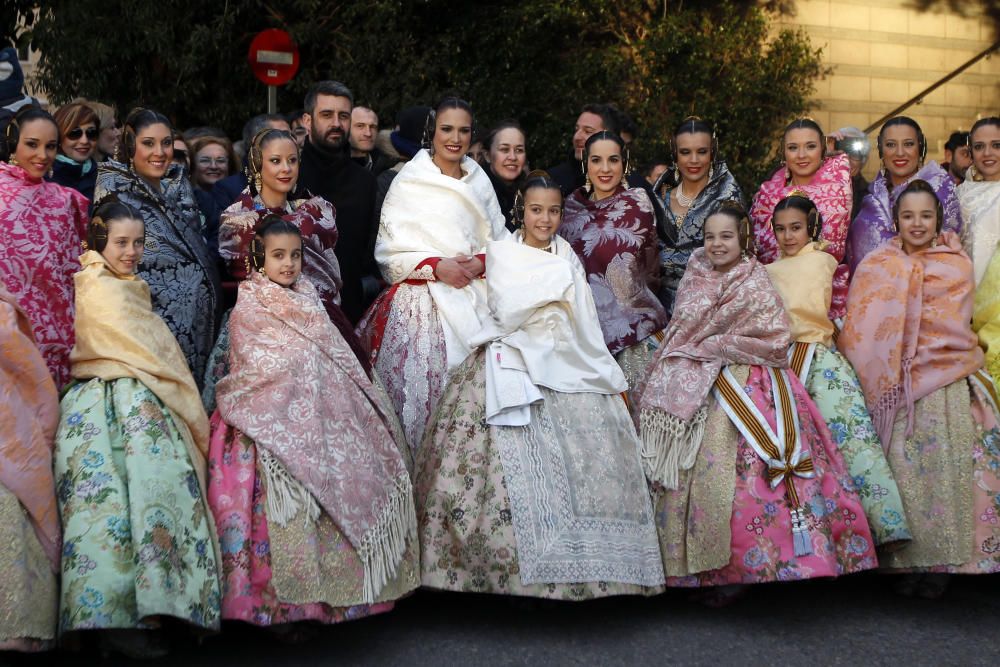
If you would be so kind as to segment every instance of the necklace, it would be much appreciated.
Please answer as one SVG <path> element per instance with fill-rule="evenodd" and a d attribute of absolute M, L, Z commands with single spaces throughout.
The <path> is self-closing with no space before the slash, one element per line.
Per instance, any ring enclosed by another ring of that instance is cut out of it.
<path fill-rule="evenodd" d="M 678 204 L 682 207 L 686 209 L 690 208 L 694 200 L 697 196 L 697 194 L 691 197 L 686 196 L 683 191 L 683 183 L 680 183 L 676 190 L 676 196 Z"/>

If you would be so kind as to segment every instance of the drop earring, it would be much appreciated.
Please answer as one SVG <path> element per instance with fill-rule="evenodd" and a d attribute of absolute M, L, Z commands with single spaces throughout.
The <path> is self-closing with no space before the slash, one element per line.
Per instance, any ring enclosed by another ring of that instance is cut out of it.
<path fill-rule="evenodd" d="M 261 192 L 262 184 L 262 180 L 261 176 L 259 172 L 255 172 L 254 177 L 254 185 L 257 192 L 259 195 Z"/>

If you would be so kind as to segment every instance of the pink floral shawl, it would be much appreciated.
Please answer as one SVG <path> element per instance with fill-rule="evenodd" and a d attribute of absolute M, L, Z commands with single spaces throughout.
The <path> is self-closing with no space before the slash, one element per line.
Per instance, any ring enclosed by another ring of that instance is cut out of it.
<path fill-rule="evenodd" d="M 32 180 L 23 168 L 2 163 L 0 167 L 0 272 L 3 282 L 29 317 L 37 344 L 58 387 L 70 380 L 69 355 L 74 343 L 74 305 L 73 276 L 79 268 L 77 260 L 86 231 L 88 201 L 78 191 L 49 182 Z"/>
<path fill-rule="evenodd" d="M 753 222 L 757 256 L 763 264 L 769 264 L 780 259 L 779 248 L 771 226 L 771 218 L 778 202 L 795 190 L 804 191 L 816 205 L 823 219 L 821 238 L 826 241 L 825 251 L 832 255 L 840 262 L 844 261 L 852 201 L 850 166 L 845 154 L 827 157 L 808 185 L 796 186 L 786 183 L 786 170 L 784 166 L 760 186 L 750 211 L 750 217 Z M 841 262 L 837 268 L 833 280 L 833 291 L 829 316 L 831 320 L 843 317 L 846 311 L 849 277 L 849 267 Z"/>
<path fill-rule="evenodd" d="M 61 537 L 52 470 L 52 452 L 59 419 L 59 405 L 57 392 L 44 361 L 35 345 L 29 321 L 12 296 L 0 285 L 0 484 L 16 496 L 26 512 L 54 572 L 58 570 Z"/>
<path fill-rule="evenodd" d="M 676 479 L 678 453 L 670 455 L 671 450 L 696 448 L 700 444 L 707 397 L 722 368 L 730 364 L 739 364 L 787 367 L 787 351 L 791 341 L 790 325 L 780 296 L 773 286 L 765 268 L 755 258 L 747 258 L 725 273 L 715 272 L 702 247 L 693 253 L 678 289 L 674 315 L 656 355 L 650 365 L 647 379 L 636 389 L 645 458 L 650 477 L 670 486 Z"/>
<path fill-rule="evenodd" d="M 972 264 L 955 233 L 944 231 L 936 245 L 912 255 L 905 254 L 898 237 L 870 252 L 858 267 L 851 286 L 847 319 L 836 344 L 856 369 L 875 426 L 884 447 L 888 448 L 896 415 L 904 407 L 908 413 L 907 436 L 912 428 L 913 405 L 916 401 L 982 368 L 985 359 L 970 324 L 973 311 L 974 285 Z"/>
<path fill-rule="evenodd" d="M 408 541 L 416 537 L 416 524 L 412 488 L 392 427 L 393 411 L 381 399 L 341 335 L 331 323 L 313 284 L 302 277 L 290 288 L 284 288 L 256 273 L 240 285 L 237 303 L 230 316 L 230 373 L 217 384 L 218 409 L 223 420 L 255 441 L 256 445 L 275 457 L 341 529 L 364 563 L 366 601 L 371 601 L 395 573 Z"/>

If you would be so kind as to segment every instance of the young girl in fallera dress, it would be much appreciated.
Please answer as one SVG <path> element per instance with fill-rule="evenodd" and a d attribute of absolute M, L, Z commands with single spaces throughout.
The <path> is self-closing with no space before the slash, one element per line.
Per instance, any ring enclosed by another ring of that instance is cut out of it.
<path fill-rule="evenodd" d="M 208 447 L 208 421 L 183 353 L 164 321 L 152 311 L 148 284 L 134 274 L 144 252 L 144 223 L 133 210 L 113 198 L 97 206 L 88 231 L 88 250 L 80 258 L 83 269 L 76 274 L 76 340 L 70 357 L 73 382 L 61 400 L 61 419 L 55 443 L 54 464 L 58 505 L 64 533 L 61 561 L 60 634 L 101 629 L 104 647 L 143 657 L 165 654 L 166 644 L 159 630 L 172 618 L 204 631 L 219 630 L 220 594 L 215 530 L 205 503 L 205 457 Z"/>
<path fill-rule="evenodd" d="M 621 393 L 626 387 L 625 376 L 606 347 L 585 272 L 571 245 L 556 234 L 563 213 L 560 187 L 541 172 L 528 177 L 523 196 L 523 228 L 511 239 L 488 243 L 486 255 L 488 305 L 480 315 L 485 327 L 470 341 L 478 348 L 453 373 L 418 452 L 416 470 L 417 504 L 421 535 L 423 585 L 437 589 L 563 599 L 581 599 L 627 594 L 650 594 L 662 590 L 663 576 L 651 507 L 638 454 L 639 443 Z"/>
<path fill-rule="evenodd" d="M 786 370 L 791 331 L 784 309 L 763 265 L 756 261 L 750 248 L 750 222 L 739 204 L 727 201 L 705 221 L 704 247 L 694 252 L 678 289 L 674 316 L 645 381 L 637 390 L 644 463 L 655 494 L 654 506 L 668 586 L 719 587 L 704 594 L 707 604 L 723 604 L 739 593 L 743 584 L 837 576 L 876 567 L 872 535 L 842 459 L 817 409 L 795 375 Z"/>
<path fill-rule="evenodd" d="M 902 503 L 869 413 L 856 374 L 848 361 L 834 347 L 835 328 L 828 316 L 837 261 L 831 254 L 822 251 L 825 242 L 819 240 L 822 219 L 816 206 L 803 192 L 795 191 L 777 204 L 771 224 L 780 252 L 779 259 L 766 267 L 774 287 L 780 295 L 790 322 L 793 342 L 789 352 L 791 370 L 796 374 L 819 409 L 846 463 L 855 488 L 860 498 L 877 546 L 897 545 L 910 539 Z"/>
<path fill-rule="evenodd" d="M 302 633 L 286 625 L 303 620 L 331 624 L 391 610 L 393 601 L 417 587 L 419 580 L 416 532 L 412 488 L 402 452 L 409 453 L 388 396 L 372 382 L 329 315 L 317 288 L 302 272 L 304 246 L 302 233 L 295 223 L 275 214 L 266 214 L 248 248 L 251 272 L 240 285 L 238 300 L 229 318 L 230 344 L 227 375 L 216 384 L 217 409 L 212 419 L 208 500 L 221 537 L 223 581 L 222 617 L 275 628 L 293 639 Z"/>

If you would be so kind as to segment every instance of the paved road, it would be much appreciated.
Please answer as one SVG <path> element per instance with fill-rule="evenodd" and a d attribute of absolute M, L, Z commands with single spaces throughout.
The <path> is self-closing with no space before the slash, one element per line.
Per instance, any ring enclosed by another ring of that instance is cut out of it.
<path fill-rule="evenodd" d="M 267 632 L 236 626 L 198 646 L 180 646 L 166 659 L 142 662 L 111 659 L 105 665 L 180 665 L 190 667 L 325 665 L 451 666 L 526 665 L 793 665 L 800 667 L 827 665 L 914 667 L 920 665 L 1000 665 L 1000 576 L 958 578 L 944 599 L 933 601 L 898 597 L 891 590 L 888 578 L 870 574 L 832 582 L 809 582 L 760 586 L 727 609 L 710 609 L 689 601 L 680 590 L 650 599 L 623 598 L 583 603 L 527 603 L 498 597 L 421 592 L 398 605 L 394 613 L 323 629 L 316 638 L 297 646 L 278 643 Z M 100 663 L 93 655 L 52 654 L 15 660 L 17 664 L 79 666 Z"/>

